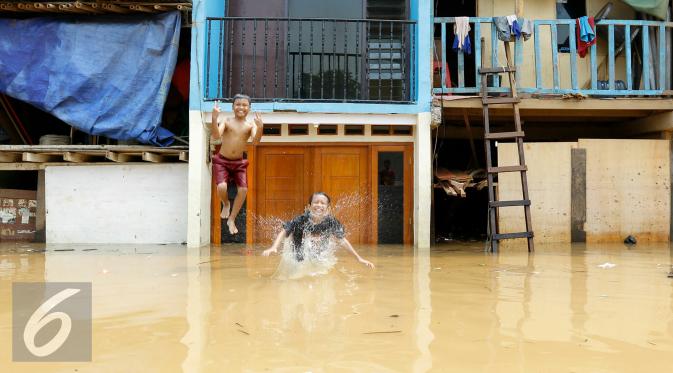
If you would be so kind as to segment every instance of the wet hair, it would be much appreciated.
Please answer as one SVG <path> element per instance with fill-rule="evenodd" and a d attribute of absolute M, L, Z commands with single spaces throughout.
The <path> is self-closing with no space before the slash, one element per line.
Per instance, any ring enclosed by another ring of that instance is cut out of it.
<path fill-rule="evenodd" d="M 236 102 L 236 101 L 240 99 L 244 99 L 248 101 L 248 104 L 252 103 L 251 102 L 251 98 L 247 95 L 239 93 L 238 93 L 233 97 L 232 102 L 232 104 Z"/>
<path fill-rule="evenodd" d="M 329 205 L 331 202 L 331 200 L 329 196 L 324 192 L 318 191 L 320 192 L 316 192 L 311 195 L 308 200 L 308 204 L 311 205 L 312 202 L 314 197 L 320 195 L 324 196 L 327 200 Z"/>

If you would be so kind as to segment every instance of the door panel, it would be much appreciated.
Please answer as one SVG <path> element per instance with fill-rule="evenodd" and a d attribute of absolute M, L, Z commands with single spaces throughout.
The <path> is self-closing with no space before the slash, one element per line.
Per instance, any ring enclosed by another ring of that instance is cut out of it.
<path fill-rule="evenodd" d="M 331 197 L 335 215 L 344 225 L 349 241 L 355 244 L 369 243 L 369 228 L 370 224 L 368 188 L 369 184 L 368 154 L 367 147 L 350 147 L 320 147 L 315 150 L 315 174 L 313 182 L 315 189 L 323 191 Z"/>
<path fill-rule="evenodd" d="M 309 158 L 307 149 L 296 147 L 259 147 L 257 155 L 257 182 L 255 188 L 257 194 L 255 218 L 253 222 L 255 226 L 255 242 L 261 242 L 265 243 L 271 241 L 278 231 L 280 220 L 285 221 L 302 212 L 306 203 L 306 197 L 309 193 L 307 172 L 309 168 Z"/>

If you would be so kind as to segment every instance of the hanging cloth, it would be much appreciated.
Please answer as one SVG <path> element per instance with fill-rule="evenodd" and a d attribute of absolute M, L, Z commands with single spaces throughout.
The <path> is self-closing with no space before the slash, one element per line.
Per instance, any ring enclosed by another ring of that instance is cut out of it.
<path fill-rule="evenodd" d="M 577 50 L 580 57 L 584 58 L 588 52 L 590 47 L 596 43 L 597 39 L 595 36 L 595 23 L 593 17 L 581 17 L 576 20 L 576 28 Z M 584 26 L 584 30 L 582 30 L 583 26 L 582 25 L 583 21 L 581 21 L 582 18 L 586 18 L 586 23 Z"/>
<path fill-rule="evenodd" d="M 454 39 L 453 48 L 455 52 L 461 50 L 468 54 L 471 54 L 471 42 L 469 38 L 469 31 L 471 30 L 468 17 L 455 17 L 454 30 Z"/>

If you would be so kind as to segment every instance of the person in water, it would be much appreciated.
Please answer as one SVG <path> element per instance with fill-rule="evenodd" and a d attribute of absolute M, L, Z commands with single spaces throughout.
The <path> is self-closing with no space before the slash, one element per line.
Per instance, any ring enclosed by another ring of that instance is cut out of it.
<path fill-rule="evenodd" d="M 333 237 L 339 245 L 344 247 L 357 258 L 359 262 L 371 268 L 375 267 L 373 263 L 361 257 L 346 238 L 343 226 L 330 212 L 330 199 L 328 195 L 322 192 L 316 192 L 309 199 L 309 206 L 308 211 L 285 223 L 282 231 L 278 234 L 271 247 L 263 252 L 263 256 L 268 256 L 272 253 L 277 253 L 279 248 L 286 238 L 291 238 L 290 246 L 295 260 L 299 262 L 307 260 L 320 259 L 322 253 L 329 248 L 329 240 Z"/>

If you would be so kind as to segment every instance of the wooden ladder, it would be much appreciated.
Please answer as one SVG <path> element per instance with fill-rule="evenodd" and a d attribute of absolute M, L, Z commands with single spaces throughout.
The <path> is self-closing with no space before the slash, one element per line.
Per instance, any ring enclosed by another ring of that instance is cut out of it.
<path fill-rule="evenodd" d="M 484 125 L 484 137 L 486 157 L 488 190 L 489 198 L 489 226 L 490 250 L 497 253 L 499 241 L 504 239 L 527 238 L 528 252 L 534 252 L 533 234 L 531 222 L 530 202 L 527 180 L 527 167 L 525 162 L 523 142 L 524 134 L 521 123 L 518 104 L 520 100 L 517 96 L 515 74 L 517 68 L 510 63 L 511 57 L 509 42 L 505 42 L 505 50 L 507 62 L 507 67 L 480 68 L 479 72 L 481 76 L 481 91 Z M 501 201 L 497 199 L 494 182 L 494 175 L 506 172 L 520 172 L 523 200 Z M 526 232 L 500 233 L 496 222 L 497 208 L 510 206 L 524 206 Z M 491 140 L 516 139 L 518 150 L 519 165 L 511 166 L 493 166 L 491 150 Z M 515 130 L 511 132 L 501 132 L 491 133 L 489 123 L 489 107 L 493 104 L 511 104 L 513 109 Z M 508 74 L 511 93 L 510 97 L 489 97 L 488 82 L 487 76 L 491 75 L 504 74 Z"/>

